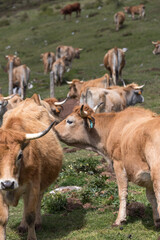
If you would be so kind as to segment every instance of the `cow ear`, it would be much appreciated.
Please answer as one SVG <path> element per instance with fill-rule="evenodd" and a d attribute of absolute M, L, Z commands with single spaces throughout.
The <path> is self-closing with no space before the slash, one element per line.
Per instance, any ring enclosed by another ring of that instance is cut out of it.
<path fill-rule="evenodd" d="M 87 124 L 89 128 L 89 129 L 93 129 L 95 125 L 95 119 L 92 117 L 88 117 L 87 120 Z"/>

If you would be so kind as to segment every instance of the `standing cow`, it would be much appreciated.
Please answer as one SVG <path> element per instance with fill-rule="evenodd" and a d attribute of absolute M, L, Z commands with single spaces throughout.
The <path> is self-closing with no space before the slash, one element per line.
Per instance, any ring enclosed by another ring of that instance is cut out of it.
<path fill-rule="evenodd" d="M 23 100 L 25 97 L 28 84 L 28 83 L 30 76 L 30 68 L 24 64 L 25 65 L 19 65 L 18 66 L 14 63 L 18 62 L 18 64 L 20 63 L 20 60 L 14 55 L 7 55 L 6 58 L 8 61 L 7 65 L 9 66 L 8 72 L 9 78 L 9 95 L 13 94 L 11 93 L 16 93 L 20 95 Z"/>
<path fill-rule="evenodd" d="M 125 52 L 128 50 L 125 48 L 121 49 L 116 47 L 112 49 L 111 49 L 105 54 L 104 59 L 104 65 L 107 70 L 109 70 L 110 74 L 110 76 L 113 80 L 114 85 L 117 85 L 120 79 L 123 83 L 123 85 L 125 85 L 124 80 L 122 78 L 122 69 L 124 68 L 125 64 Z"/>
<path fill-rule="evenodd" d="M 160 138 L 160 118 L 154 113 L 148 110 L 142 108 L 130 107 L 121 112 L 103 113 L 95 114 L 91 108 L 82 105 L 78 107 L 64 120 L 55 127 L 55 129 L 60 140 L 69 145 L 97 152 L 103 156 L 108 157 L 113 164 L 118 186 L 120 203 L 118 215 L 114 225 L 118 226 L 126 222 L 127 218 L 126 210 L 128 189 L 128 182 L 132 182 L 138 185 L 146 188 L 146 195 L 152 207 L 154 223 L 156 227 L 160 227 L 160 173 L 159 175 L 160 167 L 160 150 L 159 146 Z"/>
<path fill-rule="evenodd" d="M 44 74 L 45 74 L 51 71 L 52 66 L 55 61 L 55 54 L 52 52 L 44 52 L 46 53 L 42 53 L 41 55 L 42 61 L 43 59 L 44 70 Z"/>
<path fill-rule="evenodd" d="M 154 45 L 155 49 L 153 50 L 153 54 L 156 55 L 160 54 L 160 41 L 154 42 L 153 40 L 152 43 Z"/>
<path fill-rule="evenodd" d="M 71 18 L 72 12 L 76 12 L 76 17 L 80 16 L 81 10 L 80 3 L 76 2 L 76 3 L 66 5 L 65 7 L 61 9 L 61 14 L 65 15 L 64 16 L 64 21 L 66 19 L 66 15 L 70 15 L 70 20 Z"/>
<path fill-rule="evenodd" d="M 120 27 L 122 27 L 123 24 L 125 20 L 125 14 L 122 12 L 118 12 L 116 13 L 115 13 L 114 17 L 114 21 L 116 25 L 116 31 L 118 31 Z"/>
<path fill-rule="evenodd" d="M 61 58 L 65 56 L 68 60 L 69 64 L 68 67 L 68 71 L 70 70 L 72 63 L 73 59 L 76 59 L 74 58 L 79 59 L 80 57 L 80 52 L 84 49 L 78 48 L 73 48 L 72 46 L 68 46 L 60 45 L 56 48 L 56 59 L 57 59 Z"/>
<path fill-rule="evenodd" d="M 144 85 L 140 86 L 134 83 L 132 83 L 124 87 L 116 86 L 112 86 L 106 89 L 102 88 L 92 87 L 87 88 L 84 92 L 81 93 L 80 102 L 80 104 L 88 104 L 93 110 L 94 108 L 96 112 L 111 112 L 116 111 L 114 112 L 120 111 L 125 109 L 126 107 L 135 105 L 135 104 L 144 102 L 144 98 L 142 95 L 142 93 Z M 96 107 L 99 106 L 98 108 Z"/>
<path fill-rule="evenodd" d="M 135 14 L 139 15 L 140 18 L 144 18 L 145 16 L 145 6 L 143 4 L 139 4 L 141 5 L 126 7 L 124 7 L 124 11 L 127 13 L 131 14 L 133 21 L 135 18 Z"/>
<path fill-rule="evenodd" d="M 41 200 L 44 192 L 56 179 L 61 169 L 63 153 L 59 142 L 55 134 L 52 130 L 48 132 L 51 129 L 53 118 L 49 115 L 47 110 L 42 106 L 35 102 L 35 99 L 27 99 L 21 103 L 6 116 L 5 115 L 3 125 L 0 129 L 0 220 L 0 240 L 6 240 L 6 227 L 8 219 L 10 205 L 17 206 L 20 197 L 22 196 L 24 201 L 24 209 L 23 218 L 19 227 L 19 231 L 22 232 L 28 230 L 28 240 L 37 240 L 35 231 L 35 227 L 40 227 L 41 223 Z"/>

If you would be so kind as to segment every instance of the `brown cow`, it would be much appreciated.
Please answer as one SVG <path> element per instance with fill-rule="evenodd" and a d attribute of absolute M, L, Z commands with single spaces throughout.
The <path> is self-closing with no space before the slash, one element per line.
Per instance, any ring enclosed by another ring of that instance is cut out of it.
<path fill-rule="evenodd" d="M 83 82 L 85 81 L 81 81 L 78 79 L 74 79 L 70 82 L 68 81 L 66 82 L 70 85 L 70 89 L 67 95 L 67 97 L 76 98 L 80 98 L 82 92 L 88 87 L 97 87 L 106 88 L 110 86 L 111 85 L 111 81 L 109 76 L 110 75 L 106 74 L 105 75 L 100 78 L 99 78 L 92 80 L 87 81 Z"/>
<path fill-rule="evenodd" d="M 29 66 L 28 68 L 25 64 L 16 67 L 14 62 L 16 61 L 16 56 L 12 55 L 7 55 L 6 58 L 8 61 L 9 68 L 8 72 L 9 78 L 9 93 L 11 90 L 12 89 L 12 93 L 16 93 L 20 95 L 23 100 L 25 97 L 28 84 L 28 83 L 30 76 L 30 71 Z M 12 83 L 12 87 L 11 87 L 10 83 Z"/>
<path fill-rule="evenodd" d="M 124 7 L 124 11 L 127 13 L 131 14 L 132 16 L 133 21 L 135 18 L 135 14 L 138 14 L 140 18 L 144 18 L 145 16 L 145 6 L 143 4 L 139 4 L 141 5 L 126 7 Z"/>
<path fill-rule="evenodd" d="M 152 43 L 154 45 L 155 49 L 153 50 L 153 54 L 156 55 L 160 54 L 160 41 L 154 42 L 153 40 Z"/>
<path fill-rule="evenodd" d="M 17 206 L 20 197 L 22 196 L 24 201 L 24 209 L 23 218 L 19 227 L 19 231 L 22 232 L 28 229 L 28 240 L 36 240 L 35 226 L 41 226 L 41 216 L 40 212 L 41 208 L 41 199 L 45 190 L 57 177 L 61 169 L 63 153 L 60 144 L 53 131 L 50 131 L 45 137 L 44 135 L 51 129 L 53 118 L 49 115 L 47 110 L 42 106 L 36 103 L 34 99 L 27 99 L 19 104 L 17 108 L 13 109 L 10 114 L 4 117 L 3 125 L 0 130 L 0 220 L 0 240 L 6 240 L 5 234 L 9 211 L 8 209 L 8 205 Z"/>
<path fill-rule="evenodd" d="M 160 138 L 160 117 L 148 110 L 142 108 L 130 107 L 121 112 L 103 113 L 96 114 L 87 106 L 81 106 L 76 108 L 67 118 L 57 125 L 55 127 L 58 137 L 64 142 L 69 145 L 95 151 L 106 157 L 107 155 L 112 162 L 116 175 L 119 192 L 119 196 L 120 204 L 118 216 L 114 224 L 115 225 L 119 225 L 126 221 L 127 186 L 130 181 L 138 185 L 146 188 L 146 195 L 152 206 L 154 223 L 156 227 L 160 227 L 160 177 L 159 173 L 160 165 L 160 150 L 159 146 Z"/>
<path fill-rule="evenodd" d="M 122 27 L 123 24 L 125 20 L 125 14 L 122 12 L 118 12 L 116 13 L 115 13 L 114 17 L 114 21 L 116 25 L 116 31 L 118 31 L 120 27 Z"/>
<path fill-rule="evenodd" d="M 121 49 L 116 47 L 112 49 L 111 49 L 105 54 L 104 59 L 104 65 L 107 70 L 109 70 L 110 74 L 110 76 L 113 80 L 114 85 L 117 85 L 119 80 L 121 80 L 122 81 L 124 86 L 125 86 L 124 80 L 122 78 L 122 69 L 124 68 L 125 64 L 125 52 L 128 50 L 125 48 Z"/>
<path fill-rule="evenodd" d="M 44 74 L 45 74 L 51 71 L 52 66 L 56 59 L 55 58 L 55 54 L 52 52 L 45 52 L 47 53 L 43 53 L 42 52 L 41 57 L 43 61 L 44 69 Z"/>
<path fill-rule="evenodd" d="M 80 16 L 81 10 L 80 5 L 81 4 L 77 2 L 75 3 L 66 5 L 65 7 L 61 9 L 61 14 L 65 15 L 64 16 L 64 21 L 66 19 L 66 15 L 70 15 L 70 19 L 71 18 L 72 12 L 76 12 L 76 17 Z"/>
<path fill-rule="evenodd" d="M 134 83 L 132 83 L 124 87 L 116 86 L 112 86 L 106 89 L 102 88 L 92 87 L 87 88 L 81 95 L 80 100 L 80 104 L 88 104 L 94 111 L 99 112 L 106 112 L 119 111 L 123 110 L 127 107 L 135 104 L 144 102 L 144 97 L 142 96 L 142 92 L 144 85 L 140 86 Z M 98 108 L 96 107 L 99 106 Z"/>

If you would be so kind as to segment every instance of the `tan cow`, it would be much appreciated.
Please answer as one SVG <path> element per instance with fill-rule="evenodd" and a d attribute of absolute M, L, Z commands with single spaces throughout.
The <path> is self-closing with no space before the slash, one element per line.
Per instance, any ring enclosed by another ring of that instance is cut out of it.
<path fill-rule="evenodd" d="M 69 61 L 68 61 L 67 57 L 63 56 L 63 57 L 56 60 L 53 64 L 51 69 L 50 76 L 50 78 L 52 74 L 53 76 L 54 82 L 57 86 L 62 84 L 63 80 L 63 76 L 66 71 L 67 66 L 69 65 Z"/>
<path fill-rule="evenodd" d="M 113 80 L 114 85 L 117 85 L 120 79 L 123 83 L 123 85 L 125 85 L 124 80 L 122 78 L 122 69 L 124 68 L 125 64 L 125 52 L 128 50 L 125 48 L 121 49 L 116 47 L 112 49 L 111 49 L 105 54 L 104 59 L 104 65 L 107 70 L 109 70 L 110 74 L 110 76 Z"/>
<path fill-rule="evenodd" d="M 126 107 L 135 105 L 135 104 L 144 102 L 144 97 L 142 96 L 142 92 L 144 85 L 140 86 L 134 83 L 132 83 L 124 87 L 116 86 L 112 86 L 106 89 L 102 88 L 92 87 L 87 88 L 84 92 L 81 93 L 80 102 L 80 104 L 87 104 L 93 109 L 97 112 L 105 112 L 120 111 L 125 109 Z M 95 107 L 99 105 L 98 109 Z"/>
<path fill-rule="evenodd" d="M 51 71 L 52 66 L 56 59 L 55 58 L 55 54 L 52 52 L 45 52 L 47 53 L 43 53 L 42 52 L 41 57 L 43 61 L 44 69 L 44 74 L 45 74 Z"/>
<path fill-rule="evenodd" d="M 61 9 L 61 14 L 65 15 L 64 16 L 64 21 L 66 19 L 66 15 L 70 15 L 70 19 L 71 18 L 72 12 L 76 12 L 76 17 L 80 16 L 81 10 L 80 5 L 81 4 L 77 2 L 75 3 L 66 5 L 65 7 Z"/>
<path fill-rule="evenodd" d="M 42 106 L 35 102 L 35 99 L 26 99 L 8 114 L 4 118 L 3 126 L 0 129 L 0 220 L 0 239 L 5 240 L 6 238 L 5 234 L 9 211 L 8 206 L 17 206 L 20 197 L 22 196 L 24 201 L 24 209 L 23 218 L 19 227 L 19 231 L 24 233 L 28 228 L 28 240 L 37 240 L 35 230 L 35 226 L 38 227 L 41 225 L 41 216 L 40 212 L 41 208 L 41 200 L 44 192 L 57 177 L 61 169 L 63 153 L 59 142 L 55 134 L 52 130 L 48 132 L 51 128 L 53 124 L 53 118 L 49 115 L 47 110 Z M 44 136 L 47 132 L 49 133 L 45 136 Z"/>
<path fill-rule="evenodd" d="M 61 58 L 65 56 L 68 60 L 69 62 L 68 66 L 68 70 L 67 70 L 68 72 L 71 67 L 73 59 L 76 59 L 74 58 L 79 59 L 80 57 L 80 52 L 84 49 L 78 48 L 73 48 L 72 46 L 68 46 L 60 45 L 56 48 L 56 59 L 57 59 Z"/>
<path fill-rule="evenodd" d="M 103 156 L 108 157 L 112 161 L 118 184 L 120 205 L 118 215 L 114 225 L 119 225 L 126 221 L 126 215 L 127 193 L 128 182 L 132 182 L 138 185 L 146 188 L 146 195 L 152 206 L 154 223 L 156 227 L 160 227 L 160 196 L 159 192 L 160 186 L 160 176 L 159 172 L 160 166 L 160 150 L 159 146 L 160 138 L 160 117 L 148 110 L 141 108 L 131 107 L 127 108 L 123 111 L 115 113 L 100 113 L 95 114 L 91 108 L 82 105 L 76 108 L 67 118 L 54 127 L 60 140 L 69 145 L 95 151 Z"/>
<path fill-rule="evenodd" d="M 135 14 L 138 14 L 140 18 L 144 18 L 145 16 L 145 6 L 143 4 L 139 4 L 141 5 L 126 7 L 124 7 L 124 11 L 127 13 L 131 14 L 132 16 L 133 21 L 135 18 Z"/>
<path fill-rule="evenodd" d="M 0 98 L 0 127 L 2 124 L 3 120 L 3 116 L 7 110 L 13 109 L 13 108 L 17 107 L 18 104 L 22 101 L 21 97 L 17 94 L 16 95 L 12 95 L 7 97 L 5 97 L 1 95 Z"/>
<path fill-rule="evenodd" d="M 25 97 L 28 84 L 28 83 L 30 76 L 30 68 L 25 65 L 15 66 L 15 64 L 14 62 L 16 61 L 17 57 L 13 55 L 7 55 L 6 58 L 8 61 L 9 68 L 8 72 L 9 78 L 9 92 L 11 92 L 10 96 L 12 93 L 16 93 L 20 95 L 23 100 Z M 18 60 L 17 61 L 18 63 Z"/>
<path fill-rule="evenodd" d="M 160 41 L 154 42 L 153 40 L 152 43 L 154 45 L 155 49 L 153 50 L 153 54 L 156 55 L 160 54 Z"/>
<path fill-rule="evenodd" d="M 114 17 L 114 21 L 116 25 L 116 31 L 118 31 L 120 27 L 122 27 L 123 24 L 125 20 L 125 16 L 124 12 L 118 12 L 116 13 L 115 13 Z"/>
<path fill-rule="evenodd" d="M 95 79 L 86 81 L 84 82 L 85 81 L 81 81 L 78 79 L 73 79 L 71 82 L 67 81 L 67 85 L 68 84 L 70 85 L 70 89 L 67 95 L 67 97 L 76 98 L 78 98 L 79 99 L 81 95 L 81 91 L 82 92 L 88 87 L 96 87 L 107 88 L 112 85 L 111 79 L 110 78 L 108 74 L 103 74 L 105 75 L 100 78 Z"/>

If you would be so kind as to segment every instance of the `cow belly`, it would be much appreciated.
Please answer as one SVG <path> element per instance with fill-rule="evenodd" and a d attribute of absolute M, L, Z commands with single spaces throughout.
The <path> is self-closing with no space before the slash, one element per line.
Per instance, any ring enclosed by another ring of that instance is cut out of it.
<path fill-rule="evenodd" d="M 136 175 L 134 183 L 140 186 L 145 187 L 151 187 L 153 184 L 151 178 L 150 171 L 139 171 Z"/>

